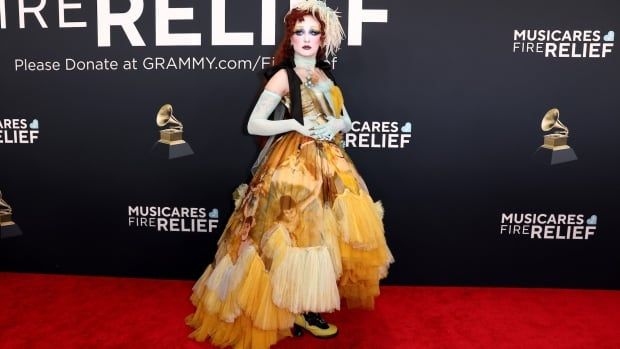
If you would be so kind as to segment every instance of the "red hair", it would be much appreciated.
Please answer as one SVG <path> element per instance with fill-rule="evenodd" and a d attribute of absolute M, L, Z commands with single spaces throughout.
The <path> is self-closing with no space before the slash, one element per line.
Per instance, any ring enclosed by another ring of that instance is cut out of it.
<path fill-rule="evenodd" d="M 276 51 L 274 62 L 274 66 L 293 58 L 294 52 L 290 41 L 294 31 L 295 25 L 299 22 L 303 22 L 304 16 L 309 15 L 314 17 L 321 25 L 321 38 L 323 42 L 325 34 L 324 30 L 325 24 L 323 20 L 312 13 L 308 11 L 295 8 L 290 11 L 290 13 L 285 16 L 285 34 Z M 318 61 L 325 59 L 325 49 L 321 46 L 318 51 L 316 57 Z"/>

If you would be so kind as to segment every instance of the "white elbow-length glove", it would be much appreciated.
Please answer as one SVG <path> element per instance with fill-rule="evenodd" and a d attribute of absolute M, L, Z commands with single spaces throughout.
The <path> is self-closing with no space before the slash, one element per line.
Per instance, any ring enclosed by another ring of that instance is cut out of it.
<path fill-rule="evenodd" d="M 280 101 L 282 97 L 276 93 L 266 90 L 264 90 L 260 96 L 251 114 L 247 127 L 247 129 L 250 134 L 263 136 L 271 136 L 291 131 L 295 131 L 307 136 L 310 136 L 310 131 L 294 119 L 276 120 L 268 120 L 268 118 L 275 109 Z"/>

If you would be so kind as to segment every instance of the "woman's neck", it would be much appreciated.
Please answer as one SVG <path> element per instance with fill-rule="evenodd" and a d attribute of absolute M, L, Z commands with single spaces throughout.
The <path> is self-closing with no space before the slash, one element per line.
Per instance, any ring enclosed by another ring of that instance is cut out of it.
<path fill-rule="evenodd" d="M 298 67 L 306 69 L 313 69 L 316 65 L 316 57 L 313 56 L 311 57 L 302 56 L 295 52 L 294 57 L 294 62 L 296 67 Z"/>

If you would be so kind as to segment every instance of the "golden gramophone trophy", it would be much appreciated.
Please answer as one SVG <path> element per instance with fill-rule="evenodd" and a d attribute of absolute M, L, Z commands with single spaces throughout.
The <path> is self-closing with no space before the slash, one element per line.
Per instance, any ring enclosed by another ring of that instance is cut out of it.
<path fill-rule="evenodd" d="M 568 138 L 569 130 L 559 119 L 559 111 L 556 107 L 548 111 L 544 116 L 541 123 L 541 129 L 545 132 L 553 132 L 545 135 L 543 145 L 539 147 L 536 155 L 547 163 L 553 165 L 577 160 L 577 157 L 574 151 L 568 144 Z"/>
<path fill-rule="evenodd" d="M 22 234 L 21 230 L 17 224 L 12 220 L 12 208 L 7 202 L 3 200 L 2 196 L 2 192 L 0 190 L 0 239 L 3 239 L 20 235 Z"/>
<path fill-rule="evenodd" d="M 160 140 L 155 144 L 154 149 L 159 153 L 164 154 L 166 158 L 171 159 L 192 155 L 193 151 L 187 142 L 183 141 L 183 125 L 173 114 L 173 109 L 171 104 L 164 104 L 159 110 L 156 117 L 156 122 L 159 127 L 168 127 L 165 129 L 160 130 Z"/>

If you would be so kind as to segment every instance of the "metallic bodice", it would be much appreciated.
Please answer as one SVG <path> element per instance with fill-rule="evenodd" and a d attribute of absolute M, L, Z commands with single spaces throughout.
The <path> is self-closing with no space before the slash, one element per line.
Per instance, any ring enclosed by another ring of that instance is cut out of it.
<path fill-rule="evenodd" d="M 311 87 L 307 87 L 304 83 L 300 85 L 301 102 L 302 112 L 304 119 L 309 118 L 313 119 L 314 123 L 321 124 L 327 122 L 326 116 L 335 114 L 331 105 L 326 96 L 334 85 L 331 81 L 324 81 Z M 283 101 L 290 113 L 291 103 L 290 95 L 288 94 L 283 97 Z"/>

